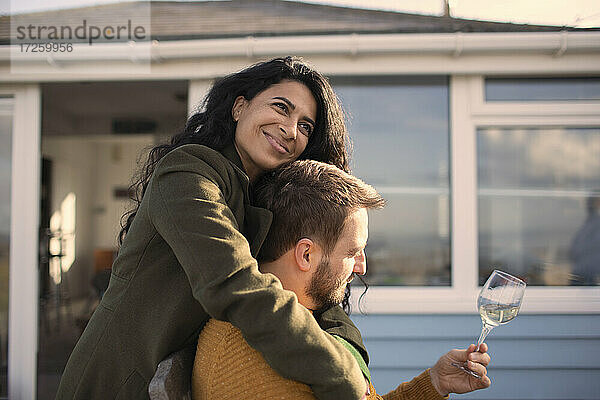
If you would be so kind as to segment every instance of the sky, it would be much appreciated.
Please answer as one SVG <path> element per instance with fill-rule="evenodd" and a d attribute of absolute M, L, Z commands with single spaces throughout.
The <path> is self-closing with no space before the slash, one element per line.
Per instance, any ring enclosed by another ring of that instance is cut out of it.
<path fill-rule="evenodd" d="M 584 27 L 600 27 L 600 0 L 450 0 L 451 16 L 462 18 L 521 23 Z M 443 8 L 443 0 L 301 0 L 306 2 L 349 6 L 354 7 L 400 11 L 405 12 L 438 15 L 442 14 Z M 78 7 L 88 5 L 119 2 L 119 0 L 0 0 L 0 12 L 4 14 L 53 9 Z"/>

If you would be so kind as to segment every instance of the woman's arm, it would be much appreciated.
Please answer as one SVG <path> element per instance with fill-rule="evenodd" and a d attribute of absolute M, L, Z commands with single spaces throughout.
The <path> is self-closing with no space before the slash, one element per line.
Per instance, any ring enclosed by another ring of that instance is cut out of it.
<path fill-rule="evenodd" d="M 359 399 L 366 390 L 362 374 L 351 354 L 331 336 L 323 332 L 308 311 L 300 305 L 292 292 L 283 290 L 280 281 L 272 275 L 259 273 L 256 260 L 252 257 L 248 242 L 242 234 L 233 210 L 228 205 L 226 198 L 239 197 L 242 187 L 225 167 L 216 164 L 225 160 L 206 153 L 208 149 L 199 146 L 187 147 L 167 154 L 157 169 L 147 191 L 152 223 L 172 249 L 188 278 L 194 296 L 213 318 L 228 321 L 240 329 L 250 345 L 259 351 L 273 368 L 285 377 L 310 384 L 318 399 Z"/>

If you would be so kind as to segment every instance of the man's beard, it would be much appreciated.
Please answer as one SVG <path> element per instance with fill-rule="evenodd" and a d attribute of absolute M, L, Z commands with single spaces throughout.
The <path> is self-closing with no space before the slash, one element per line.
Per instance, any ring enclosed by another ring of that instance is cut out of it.
<path fill-rule="evenodd" d="M 337 275 L 331 266 L 328 257 L 323 257 L 317 268 L 306 289 L 306 294 L 312 299 L 315 304 L 317 309 L 324 309 L 339 304 L 344 300 L 345 290 L 347 283 L 348 276 L 341 276 Z"/>

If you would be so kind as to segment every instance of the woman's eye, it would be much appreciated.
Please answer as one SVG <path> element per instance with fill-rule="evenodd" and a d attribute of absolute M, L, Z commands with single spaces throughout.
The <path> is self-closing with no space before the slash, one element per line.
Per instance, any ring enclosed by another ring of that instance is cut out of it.
<path fill-rule="evenodd" d="M 312 125 L 305 123 L 300 123 L 299 125 L 301 132 L 307 136 L 310 136 L 312 133 L 313 129 Z"/>
<path fill-rule="evenodd" d="M 274 106 L 280 109 L 286 113 L 288 112 L 288 106 L 286 104 L 282 103 L 274 103 Z"/>

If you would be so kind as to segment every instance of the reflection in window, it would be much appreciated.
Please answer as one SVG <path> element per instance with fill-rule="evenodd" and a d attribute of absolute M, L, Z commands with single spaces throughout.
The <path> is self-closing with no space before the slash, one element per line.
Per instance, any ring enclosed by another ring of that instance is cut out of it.
<path fill-rule="evenodd" d="M 75 260 L 76 249 L 75 244 L 76 210 L 76 197 L 75 193 L 71 192 L 62 200 L 60 209 L 53 214 L 50 220 L 49 252 L 50 256 L 49 263 L 49 274 L 53 279 L 54 283 L 58 285 L 62 283 L 63 273 L 68 272 Z"/>
<path fill-rule="evenodd" d="M 10 207 L 12 152 L 12 109 L 13 99 L 9 98 L 0 98 L 0 397 L 7 397 L 8 343 L 9 271 L 10 220 Z"/>
<path fill-rule="evenodd" d="M 584 100 L 600 100 L 600 77 L 578 77 L 566 78 L 485 78 L 485 93 L 486 101 L 561 101 Z"/>
<path fill-rule="evenodd" d="M 386 209 L 370 212 L 367 275 L 368 284 L 382 285 L 450 286 L 449 188 L 449 150 L 448 81 L 446 77 L 409 78 L 346 78 L 333 80 L 334 87 L 349 118 L 348 127 L 353 144 L 352 167 L 354 174 L 376 187 L 387 201 Z"/>
<path fill-rule="evenodd" d="M 478 130 L 479 230 L 479 279 L 481 284 L 495 267 L 523 277 L 532 285 L 599 285 L 600 279 L 600 128 L 485 128 Z"/>

